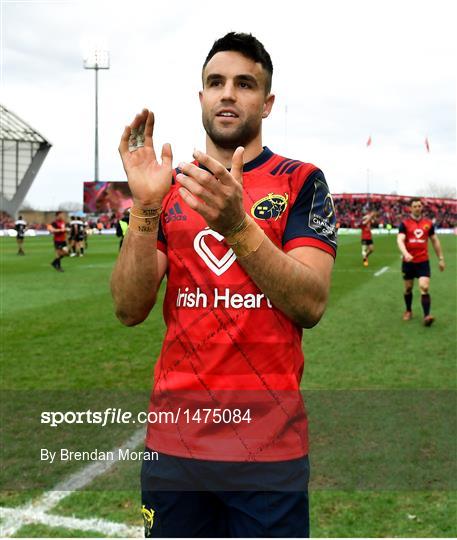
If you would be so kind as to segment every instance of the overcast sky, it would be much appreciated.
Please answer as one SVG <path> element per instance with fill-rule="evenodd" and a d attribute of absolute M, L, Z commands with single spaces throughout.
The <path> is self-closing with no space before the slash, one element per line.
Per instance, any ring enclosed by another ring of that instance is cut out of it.
<path fill-rule="evenodd" d="M 387 0 L 343 1 L 311 0 L 270 2 L 265 0 L 125 1 L 1 1 L 2 103 L 47 138 L 53 145 L 26 199 L 41 209 L 54 209 L 63 201 L 82 202 L 82 182 L 94 180 L 94 71 L 83 70 L 84 49 L 92 44 L 107 45 L 111 55 L 111 70 L 99 72 L 99 110 L 100 180 L 126 180 L 116 148 L 123 128 L 146 105 L 156 114 L 156 146 L 171 142 L 176 162 L 190 159 L 193 147 L 205 149 L 198 98 L 201 65 L 214 40 L 232 30 L 254 33 L 271 54 L 274 66 L 273 87 L 276 99 L 272 115 L 264 122 L 264 144 L 284 156 L 316 164 L 323 170 L 333 193 L 367 191 L 367 178 L 371 192 L 409 194 L 421 193 L 430 182 L 453 186 L 456 178 L 456 83 L 457 55 L 454 0 Z M 430 154 L 425 147 L 426 135 L 430 144 Z M 372 146 L 365 146 L 371 134 Z"/>

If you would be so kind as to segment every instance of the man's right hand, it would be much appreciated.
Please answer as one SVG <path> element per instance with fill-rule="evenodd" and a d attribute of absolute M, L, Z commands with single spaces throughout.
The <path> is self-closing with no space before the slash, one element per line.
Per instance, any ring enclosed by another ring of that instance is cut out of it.
<path fill-rule="evenodd" d="M 153 143 L 154 114 L 147 109 L 143 109 L 142 113 L 136 115 L 132 123 L 124 129 L 119 146 L 119 151 L 127 177 L 135 206 L 146 208 L 157 207 L 161 206 L 163 199 L 170 189 L 172 178 L 172 152 L 170 144 L 166 143 L 162 146 L 161 163 L 157 161 Z M 132 129 L 138 130 L 141 125 L 144 125 L 144 146 L 138 148 L 134 151 L 129 151 L 129 139 L 132 133 Z"/>
<path fill-rule="evenodd" d="M 414 257 L 408 252 L 407 251 L 404 255 L 404 258 L 405 262 L 410 262 L 412 261 Z"/>

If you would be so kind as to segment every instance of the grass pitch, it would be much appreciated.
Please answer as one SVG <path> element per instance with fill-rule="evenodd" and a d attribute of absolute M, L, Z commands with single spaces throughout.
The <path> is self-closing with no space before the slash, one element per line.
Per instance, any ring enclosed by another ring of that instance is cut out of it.
<path fill-rule="evenodd" d="M 385 459 L 377 462 L 387 467 L 370 479 L 369 460 L 363 472 L 369 476 L 325 477 L 344 467 L 352 446 L 356 448 L 348 418 L 366 434 L 374 424 L 390 434 L 398 432 L 398 442 L 415 442 L 408 429 L 408 413 L 420 424 L 416 434 L 434 442 L 427 449 L 430 466 L 454 448 L 450 442 L 455 434 L 456 339 L 456 237 L 441 236 L 448 269 L 440 274 L 433 252 L 431 291 L 434 326 L 423 328 L 418 288 L 414 290 L 413 320 L 405 323 L 400 319 L 404 309 L 400 263 L 394 236 L 375 237 L 375 249 L 368 268 L 362 267 L 359 237 L 341 236 L 328 310 L 318 327 L 304 332 L 305 368 L 302 387 L 309 399 L 313 477 L 311 487 L 312 536 L 371 536 L 456 537 L 455 454 L 444 464 L 450 481 L 426 485 L 413 475 L 425 457 L 405 453 L 389 439 Z M 115 237 L 92 236 L 86 257 L 63 260 L 64 273 L 58 273 L 49 265 L 53 257 L 52 241 L 48 237 L 26 238 L 26 257 L 17 257 L 14 239 L 1 238 L 2 262 L 2 434 L 3 487 L 2 505 L 9 508 L 24 505 L 88 463 L 46 467 L 46 486 L 39 486 L 44 466 L 35 455 L 29 457 L 24 468 L 24 456 L 33 445 L 43 443 L 43 429 L 36 416 L 42 404 L 51 401 L 55 410 L 81 410 L 89 403 L 108 406 L 121 396 L 126 409 L 145 407 L 152 382 L 152 368 L 161 346 L 164 327 L 159 305 L 144 324 L 134 328 L 123 328 L 114 317 L 109 290 L 109 278 L 119 244 Z M 93 481 L 86 490 L 69 495 L 50 511 L 54 515 L 85 519 L 100 518 L 117 523 L 141 526 L 139 487 L 133 487 L 139 475 L 139 463 L 122 463 Z M 96 443 L 111 448 L 130 437 L 132 426 L 120 429 L 59 432 L 59 444 Z M 77 529 L 33 524 L 17 529 L 14 536 L 88 536 Z M 389 470 L 395 470 L 400 452 L 405 463 L 400 463 L 406 478 L 389 478 Z M 327 411 L 339 408 L 344 422 L 332 424 Z M 323 429 L 331 440 L 323 441 Z"/>

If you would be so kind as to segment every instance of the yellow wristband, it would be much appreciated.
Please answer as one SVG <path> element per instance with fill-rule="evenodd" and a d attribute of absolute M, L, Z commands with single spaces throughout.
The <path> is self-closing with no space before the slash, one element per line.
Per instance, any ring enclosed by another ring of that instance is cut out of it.
<path fill-rule="evenodd" d="M 243 258 L 258 250 L 265 237 L 265 234 L 263 230 L 251 217 L 246 214 L 244 220 L 235 229 L 236 232 L 229 233 L 225 238 L 226 242 L 233 250 L 238 258 Z"/>
<path fill-rule="evenodd" d="M 129 230 L 142 234 L 151 234 L 157 232 L 158 228 L 158 224 L 162 210 L 161 208 L 140 209 L 132 206 L 130 213 L 129 224 Z"/>
<path fill-rule="evenodd" d="M 138 208 L 134 206 L 132 206 L 130 210 L 130 215 L 132 215 L 139 218 L 147 218 L 156 217 L 160 215 L 162 211 L 162 207 L 142 208 Z"/>

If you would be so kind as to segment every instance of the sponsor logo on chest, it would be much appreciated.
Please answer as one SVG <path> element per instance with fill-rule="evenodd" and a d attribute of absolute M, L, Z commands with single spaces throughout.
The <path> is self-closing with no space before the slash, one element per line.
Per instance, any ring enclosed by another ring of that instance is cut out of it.
<path fill-rule="evenodd" d="M 222 307 L 226 309 L 230 308 L 235 309 L 256 309 L 261 308 L 264 304 L 271 309 L 272 305 L 269 299 L 262 293 L 250 293 L 242 294 L 233 292 L 227 287 L 223 289 L 214 288 L 211 294 L 207 294 L 198 287 L 194 290 L 186 286 L 183 290 L 179 288 L 177 293 L 176 302 L 176 306 L 180 308 L 206 308 L 210 305 L 216 309 Z"/>
<path fill-rule="evenodd" d="M 207 244 L 205 239 L 209 236 L 215 239 L 222 244 L 224 238 L 222 235 L 208 228 L 206 228 L 197 234 L 194 239 L 194 248 L 196 252 L 212 272 L 218 276 L 220 276 L 227 271 L 236 260 L 236 256 L 231 248 L 227 249 L 222 255 L 217 255 Z"/>
<path fill-rule="evenodd" d="M 427 239 L 428 238 L 426 238 L 424 229 L 417 227 L 412 231 L 412 236 L 410 240 L 410 243 L 418 243 L 416 244 L 425 243 Z"/>

